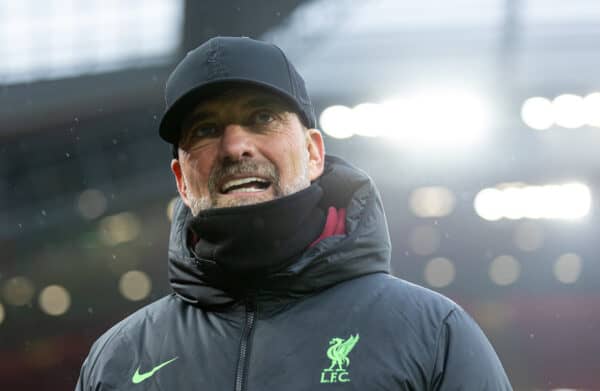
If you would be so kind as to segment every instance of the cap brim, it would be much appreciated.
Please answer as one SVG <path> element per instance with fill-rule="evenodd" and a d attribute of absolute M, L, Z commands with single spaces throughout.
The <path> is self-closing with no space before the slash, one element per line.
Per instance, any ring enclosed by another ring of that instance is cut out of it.
<path fill-rule="evenodd" d="M 263 88 L 280 96 L 288 102 L 295 108 L 305 126 L 309 122 L 305 117 L 302 109 L 298 104 L 293 96 L 281 89 L 270 84 L 249 79 L 233 78 L 231 79 L 221 79 L 203 84 L 192 89 L 177 99 L 163 115 L 159 127 L 159 134 L 162 139 L 172 144 L 177 144 L 181 133 L 182 122 L 187 114 L 191 112 L 201 101 L 209 98 L 225 89 L 241 85 L 250 85 Z"/>

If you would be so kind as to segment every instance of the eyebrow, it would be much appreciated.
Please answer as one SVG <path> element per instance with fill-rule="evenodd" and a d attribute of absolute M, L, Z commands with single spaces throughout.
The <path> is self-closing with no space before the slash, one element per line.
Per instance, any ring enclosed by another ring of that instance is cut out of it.
<path fill-rule="evenodd" d="M 200 111 L 201 112 L 197 112 L 193 113 L 182 122 L 181 126 L 181 130 L 183 131 L 190 128 L 193 125 L 201 121 L 211 118 L 216 117 L 216 113 L 212 112 Z"/>

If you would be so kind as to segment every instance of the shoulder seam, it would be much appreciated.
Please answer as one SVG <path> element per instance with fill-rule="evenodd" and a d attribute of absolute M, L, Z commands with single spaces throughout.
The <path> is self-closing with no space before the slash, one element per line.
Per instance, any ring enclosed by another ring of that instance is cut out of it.
<path fill-rule="evenodd" d="M 433 360 L 430 375 L 429 381 L 431 387 L 434 376 L 434 372 L 436 368 L 439 353 L 440 353 L 439 345 L 441 341 L 441 336 L 448 319 L 457 311 L 457 307 L 455 305 L 449 312 L 442 320 L 440 323 L 435 345 L 435 352 L 433 356 Z"/>
<path fill-rule="evenodd" d="M 123 330 L 127 324 L 123 323 L 120 327 L 113 332 L 111 336 L 107 338 L 105 342 L 101 346 L 94 350 L 94 360 L 91 364 L 89 370 L 90 376 L 93 372 L 93 370 L 96 366 L 97 362 L 99 359 L 106 346 L 116 338 L 121 336 L 126 339 L 123 333 Z M 129 343 L 129 341 L 126 342 Z"/>

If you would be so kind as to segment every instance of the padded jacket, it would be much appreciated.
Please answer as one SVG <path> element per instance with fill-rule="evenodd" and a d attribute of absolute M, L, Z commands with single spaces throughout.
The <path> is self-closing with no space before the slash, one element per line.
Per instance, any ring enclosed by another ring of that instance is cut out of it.
<path fill-rule="evenodd" d="M 324 390 L 396 391 L 401 390 L 512 390 L 511 386 L 497 355 L 480 328 L 462 308 L 444 296 L 390 275 L 389 270 L 391 247 L 384 213 L 378 191 L 367 175 L 338 158 L 327 156 L 325 173 L 317 182 L 323 190 L 322 205 L 346 209 L 346 235 L 331 236 L 309 247 L 292 263 L 268 276 L 259 288 L 245 294 L 233 293 L 207 277 L 206 265 L 194 257 L 187 244 L 186 226 L 191 214 L 181 201 L 176 204 L 169 246 L 169 272 L 173 293 L 139 310 L 110 329 L 95 342 L 83 364 L 76 391 L 123 390 L 223 390 L 232 391 L 285 390 L 289 391 Z"/>

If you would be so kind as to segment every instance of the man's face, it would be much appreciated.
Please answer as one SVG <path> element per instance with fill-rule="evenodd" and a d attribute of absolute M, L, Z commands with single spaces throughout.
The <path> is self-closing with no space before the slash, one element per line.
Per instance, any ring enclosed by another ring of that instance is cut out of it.
<path fill-rule="evenodd" d="M 179 159 L 172 160 L 171 167 L 177 182 L 179 193 L 194 215 L 205 209 L 247 205 L 263 202 L 294 193 L 309 186 L 311 181 L 322 174 L 324 162 L 324 148 L 321 133 L 315 129 L 306 129 L 287 103 L 276 95 L 257 88 L 245 87 L 227 91 L 216 97 L 203 101 L 184 119 L 179 146 Z"/>

